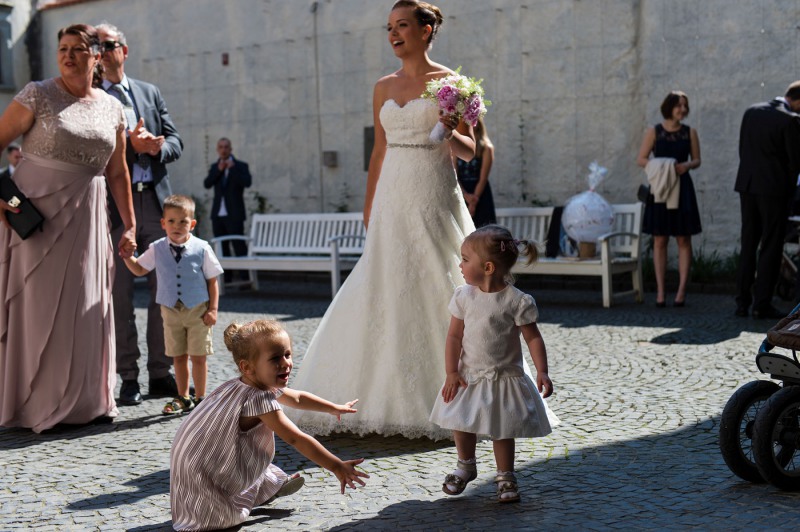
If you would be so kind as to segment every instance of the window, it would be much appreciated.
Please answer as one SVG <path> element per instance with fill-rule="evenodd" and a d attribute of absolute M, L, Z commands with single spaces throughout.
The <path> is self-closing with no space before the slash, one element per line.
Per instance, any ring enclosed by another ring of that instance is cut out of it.
<path fill-rule="evenodd" d="M 0 4 L 0 88 L 14 88 L 13 75 L 13 68 L 11 44 L 12 40 L 11 24 L 9 20 L 12 6 Z"/>

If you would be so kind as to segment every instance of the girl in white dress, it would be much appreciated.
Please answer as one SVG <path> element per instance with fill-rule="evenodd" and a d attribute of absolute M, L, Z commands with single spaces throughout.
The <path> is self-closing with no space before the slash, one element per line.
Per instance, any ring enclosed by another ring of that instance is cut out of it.
<path fill-rule="evenodd" d="M 445 352 L 446 381 L 429 418 L 443 428 L 452 430 L 458 454 L 457 469 L 445 478 L 442 491 L 451 495 L 461 494 L 468 483 L 477 477 L 475 454 L 478 433 L 492 438 L 497 470 L 496 481 L 498 502 L 516 502 L 520 500 L 514 471 L 515 437 L 543 437 L 551 432 L 550 416 L 554 425 L 558 421 L 546 407 L 542 397 L 548 397 L 554 389 L 549 377 L 545 345 L 537 325 L 538 311 L 533 297 L 511 286 L 510 270 L 521 253 L 531 262 L 538 257 L 533 242 L 515 240 L 506 228 L 496 225 L 489 225 L 475 231 L 464 240 L 461 249 L 461 272 L 467 284 L 456 289 L 449 307 L 452 316 L 447 336 Z M 525 339 L 537 371 L 536 384 L 525 374 L 519 332 Z"/>
<path fill-rule="evenodd" d="M 296 474 L 290 477 L 271 462 L 275 451 L 274 433 L 278 435 L 310 460 L 334 473 L 344 494 L 345 486 L 356 488 L 355 483 L 364 484 L 360 477 L 369 477 L 355 468 L 363 459 L 342 461 L 323 447 L 316 439 L 300 431 L 283 413 L 282 406 L 319 411 L 336 417 L 357 411 L 351 407 L 357 401 L 335 404 L 308 393 L 286 388 L 293 367 L 290 337 L 278 322 L 267 320 L 258 320 L 243 325 L 231 324 L 225 330 L 224 339 L 242 375 L 225 382 L 204 399 L 192 412 L 176 433 L 171 450 L 170 494 L 174 530 L 217 530 L 239 525 L 247 520 L 253 507 L 265 504 L 276 498 L 296 492 L 303 484 L 303 478 Z"/>

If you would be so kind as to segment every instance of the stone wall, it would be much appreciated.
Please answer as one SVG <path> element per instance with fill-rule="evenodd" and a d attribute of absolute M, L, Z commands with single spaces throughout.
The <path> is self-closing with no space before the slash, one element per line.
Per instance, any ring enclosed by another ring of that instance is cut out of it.
<path fill-rule="evenodd" d="M 687 123 L 699 130 L 703 167 L 693 172 L 705 230 L 694 246 L 727 254 L 738 246 L 738 199 L 732 189 L 737 163 L 738 124 L 744 109 L 751 103 L 782 94 L 787 84 L 800 77 L 799 0 L 438 0 L 447 18 L 430 54 L 433 59 L 484 80 L 487 95 L 493 102 L 486 123 L 498 153 L 491 177 L 498 207 L 561 202 L 586 188 L 587 165 L 595 159 L 610 170 L 599 191 L 611 202 L 635 202 L 635 191 L 644 174 L 634 162 L 644 128 L 660 120 L 659 104 L 669 90 L 677 88 L 688 92 L 692 111 Z M 386 40 L 385 24 L 392 1 L 358 0 L 238 0 L 232 3 L 215 0 L 98 0 L 43 11 L 46 75 L 55 75 L 56 29 L 72 22 L 109 20 L 126 32 L 130 45 L 127 73 L 159 85 L 186 145 L 183 158 L 170 166 L 175 190 L 211 200 L 201 184 L 219 136 L 231 137 L 236 155 L 251 163 L 255 180 L 253 189 L 278 211 L 362 210 L 365 177 L 364 128 L 372 125 L 371 98 L 374 81 L 400 66 Z M 338 167 L 326 167 L 321 163 L 323 150 L 338 152 Z"/>

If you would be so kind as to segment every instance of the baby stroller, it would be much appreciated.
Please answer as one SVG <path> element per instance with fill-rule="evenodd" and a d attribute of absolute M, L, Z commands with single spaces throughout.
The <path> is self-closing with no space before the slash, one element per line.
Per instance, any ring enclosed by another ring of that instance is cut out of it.
<path fill-rule="evenodd" d="M 719 444 L 721 453 L 730 470 L 742 479 L 757 483 L 767 482 L 783 490 L 800 490 L 800 364 L 796 352 L 800 347 L 800 303 L 792 311 L 769 331 L 756 356 L 756 364 L 759 370 L 781 383 L 765 380 L 755 380 L 739 388 L 728 401 L 722 413 L 720 425 Z M 793 356 L 770 352 L 776 347 L 790 350 Z"/>

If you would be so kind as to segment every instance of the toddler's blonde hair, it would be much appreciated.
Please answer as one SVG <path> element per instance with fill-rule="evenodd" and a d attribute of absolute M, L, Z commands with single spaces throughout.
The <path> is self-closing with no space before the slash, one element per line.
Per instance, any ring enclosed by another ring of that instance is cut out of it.
<path fill-rule="evenodd" d="M 238 367 L 241 361 L 254 362 L 262 348 L 270 343 L 278 335 L 286 332 L 282 325 L 274 320 L 261 319 L 242 324 L 234 322 L 227 326 L 224 332 L 224 341 L 227 348 L 232 354 L 234 360 Z"/>

